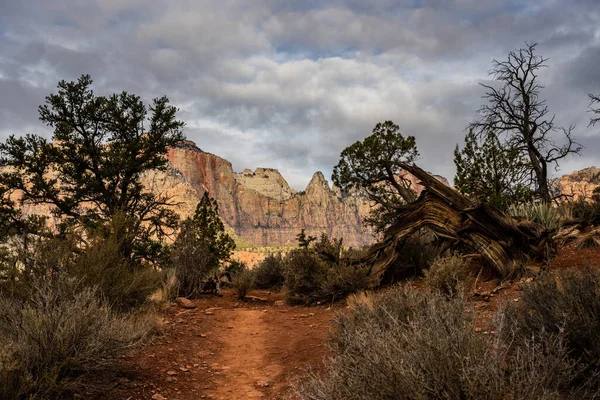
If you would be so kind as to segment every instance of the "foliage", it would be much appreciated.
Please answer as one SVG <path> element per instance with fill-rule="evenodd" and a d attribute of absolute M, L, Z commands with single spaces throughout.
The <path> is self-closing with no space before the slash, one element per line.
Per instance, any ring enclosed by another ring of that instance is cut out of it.
<path fill-rule="evenodd" d="M 484 97 L 487 101 L 478 111 L 478 119 L 469 125 L 469 129 L 481 136 L 492 134 L 506 137 L 506 144 L 508 148 L 516 150 L 529 160 L 528 164 L 536 186 L 536 194 L 544 203 L 550 203 L 551 197 L 548 176 L 548 166 L 554 164 L 558 166 L 558 162 L 572 153 L 579 153 L 581 146 L 573 140 L 572 132 L 574 127 L 560 128 L 554 123 L 554 116 L 550 114 L 546 101 L 541 99 L 540 95 L 543 88 L 538 79 L 539 70 L 546 66 L 547 59 L 535 53 L 536 44 L 526 44 L 525 48 L 509 52 L 506 61 L 493 60 L 493 68 L 490 74 L 498 84 L 481 84 L 486 90 Z M 561 130 L 566 143 L 561 146 L 556 144 L 553 139 L 557 130 Z"/>
<path fill-rule="evenodd" d="M 23 301 L 0 295 L 0 398 L 13 399 L 48 398 L 64 398 L 64 394 L 83 388 L 82 379 L 88 374 L 102 370 L 109 373 L 116 357 L 121 353 L 142 341 L 153 327 L 149 320 L 115 315 L 92 288 L 81 286 L 71 279 L 40 280 L 29 300 Z M 86 390 L 90 389 L 89 383 L 85 383 Z"/>
<path fill-rule="evenodd" d="M 12 266 L 10 277 L 0 286 L 0 290 L 12 296 L 27 299 L 35 290 L 35 286 L 39 280 L 50 276 L 76 280 L 82 288 L 95 288 L 96 293 L 103 298 L 112 309 L 121 312 L 128 312 L 136 309 L 146 302 L 149 296 L 160 287 L 160 273 L 147 263 L 136 263 L 120 254 L 121 243 L 117 233 L 121 224 L 128 223 L 125 217 L 118 215 L 100 229 L 83 234 L 73 230 L 61 237 L 54 236 L 29 238 L 28 242 L 12 243 L 15 253 L 6 259 L 2 269 L 6 270 L 8 266 Z"/>
<path fill-rule="evenodd" d="M 283 287 L 286 301 L 291 304 L 311 304 L 321 301 L 335 301 L 340 300 L 351 294 L 374 287 L 375 283 L 369 273 L 369 269 L 362 266 L 352 264 L 352 259 L 348 257 L 343 257 L 342 246 L 342 240 L 330 239 L 324 233 L 318 243 L 312 248 L 301 248 L 289 252 L 285 258 Z M 348 251 L 347 254 L 351 255 L 356 252 Z"/>
<path fill-rule="evenodd" d="M 259 289 L 265 289 L 280 288 L 284 285 L 285 262 L 280 252 L 277 254 L 269 254 L 254 269 L 256 276 L 256 287 Z"/>
<path fill-rule="evenodd" d="M 357 301 L 351 314 L 338 314 L 335 321 L 333 337 L 330 347 L 332 356 L 323 373 L 312 373 L 299 380 L 296 390 L 300 399 L 330 400 L 337 399 L 359 400 L 374 399 L 543 399 L 584 398 L 596 393 L 577 380 L 581 367 L 569 357 L 561 337 L 539 333 L 524 339 L 516 340 L 509 326 L 503 325 L 503 318 L 498 318 L 495 334 L 476 333 L 476 314 L 463 295 L 448 297 L 438 293 L 402 287 L 376 296 Z"/>
<path fill-rule="evenodd" d="M 286 301 L 290 304 L 311 304 L 321 299 L 322 295 L 321 290 L 321 285 L 325 281 L 326 273 L 326 267 L 314 252 L 308 249 L 303 248 L 289 252 L 285 259 L 286 264 L 284 286 L 285 295 Z"/>
<path fill-rule="evenodd" d="M 392 220 L 398 207 L 404 203 L 414 201 L 416 196 L 410 185 L 409 181 L 401 177 L 401 163 L 413 163 L 419 157 L 414 136 L 404 137 L 399 131 L 399 127 L 390 120 L 375 126 L 373 133 L 362 141 L 358 141 L 342 151 L 339 162 L 334 168 L 332 177 L 333 183 L 345 191 L 355 188 L 364 190 L 367 195 L 376 205 L 372 212 L 368 223 L 381 233 Z"/>
<path fill-rule="evenodd" d="M 192 217 L 188 217 L 181 225 L 181 229 L 173 245 L 172 254 L 172 262 L 176 270 L 177 279 L 179 283 L 180 296 L 191 297 L 199 295 L 206 280 L 217 272 L 221 262 L 229 260 L 231 253 L 235 247 L 235 242 L 225 231 L 223 223 L 219 217 L 217 203 L 205 192 Z"/>
<path fill-rule="evenodd" d="M 119 235 L 115 232 L 124 221 L 117 219 L 112 224 L 113 228 L 107 235 L 96 233 L 89 238 L 86 248 L 74 257 L 73 261 L 65 265 L 62 273 L 79 281 L 85 287 L 97 287 L 98 292 L 115 311 L 126 312 L 135 310 L 145 303 L 150 295 L 161 287 L 161 273 L 147 263 L 134 263 L 129 259 L 123 257 L 119 250 L 122 246 Z"/>
<path fill-rule="evenodd" d="M 564 208 L 570 208 L 570 213 L 572 218 L 581 221 L 585 225 L 597 226 L 600 225 L 600 187 L 596 187 L 593 191 L 591 201 L 586 201 L 586 199 L 582 198 L 576 201 L 566 202 L 561 205 Z"/>
<path fill-rule="evenodd" d="M 315 236 L 308 235 L 308 237 L 305 232 L 305 229 L 300 230 L 302 231 L 295 237 L 297 238 L 299 247 L 307 249 L 309 247 L 310 243 L 316 240 Z"/>
<path fill-rule="evenodd" d="M 59 81 L 58 93 L 49 95 L 45 104 L 39 107 L 40 120 L 54 130 L 51 142 L 38 135 L 12 136 L 0 145 L 1 163 L 11 168 L 1 175 L 2 185 L 12 190 L 18 190 L 23 193 L 22 202 L 29 204 L 49 204 L 60 221 L 63 231 L 74 224 L 96 229 L 118 213 L 130 216 L 134 220 L 117 233 L 122 255 L 135 261 L 156 261 L 165 249 L 161 241 L 170 230 L 176 227 L 176 214 L 166 207 L 170 204 L 166 197 L 155 195 L 144 189 L 140 178 L 148 170 L 165 170 L 168 165 L 165 156 L 167 149 L 183 139 L 182 129 L 183 123 L 175 119 L 176 107 L 170 106 L 167 97 L 156 98 L 151 106 L 146 107 L 138 96 L 124 92 L 107 97 L 95 95 L 91 88 L 92 81 L 89 75 L 83 75 L 76 82 Z M 144 129 L 145 122 L 149 124 L 148 129 Z"/>
<path fill-rule="evenodd" d="M 243 300 L 246 299 L 247 293 L 255 288 L 256 276 L 255 272 L 246 267 L 240 271 L 233 275 L 232 276 L 232 283 L 238 297 Z"/>
<path fill-rule="evenodd" d="M 522 217 L 530 221 L 540 224 L 545 230 L 552 231 L 559 230 L 561 217 L 559 210 L 551 204 L 545 203 L 526 203 L 528 204 L 511 205 L 508 210 L 509 214 L 514 217 Z"/>
<path fill-rule="evenodd" d="M 425 271 L 425 284 L 433 291 L 438 291 L 445 295 L 456 295 L 462 290 L 467 288 L 473 280 L 473 274 L 468 263 L 460 255 L 454 255 L 447 257 L 440 257 L 434 261 L 429 269 Z"/>
<path fill-rule="evenodd" d="M 454 181 L 455 187 L 459 192 L 468 196 L 491 204 L 505 210 L 509 204 L 527 202 L 533 197 L 530 188 L 530 168 L 527 161 L 516 148 L 510 148 L 500 142 L 496 135 L 487 133 L 482 140 L 470 129 L 465 138 L 465 145 L 461 151 L 457 144 L 454 154 L 454 161 L 457 171 Z"/>

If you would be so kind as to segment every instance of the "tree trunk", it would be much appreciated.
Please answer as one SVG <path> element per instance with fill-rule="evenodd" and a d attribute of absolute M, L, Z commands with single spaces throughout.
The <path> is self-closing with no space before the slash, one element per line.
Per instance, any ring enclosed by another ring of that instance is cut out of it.
<path fill-rule="evenodd" d="M 525 221 L 518 221 L 491 205 L 469 199 L 439 181 L 415 165 L 401 166 L 420 180 L 425 189 L 416 201 L 402 207 L 399 211 L 396 220 L 385 232 L 383 241 L 372 246 L 366 260 L 372 267 L 372 273 L 379 277 L 395 261 L 405 240 L 420 229 L 427 228 L 433 231 L 439 238 L 458 242 L 482 257 L 496 275 L 506 277 L 506 271 L 512 271 L 512 263 L 520 263 L 530 258 L 543 259 L 547 254 L 549 248 L 554 250 L 554 244 L 551 238 L 554 232 L 544 231 L 540 225 Z"/>

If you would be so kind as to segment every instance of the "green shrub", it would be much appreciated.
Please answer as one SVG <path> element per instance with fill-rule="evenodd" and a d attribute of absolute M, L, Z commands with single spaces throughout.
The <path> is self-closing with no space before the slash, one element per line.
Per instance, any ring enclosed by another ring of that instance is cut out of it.
<path fill-rule="evenodd" d="M 338 301 L 353 293 L 370 289 L 375 285 L 367 268 L 352 265 L 346 260 L 341 259 L 337 262 L 323 260 L 316 252 L 311 249 L 302 248 L 291 251 L 285 259 L 284 287 L 285 299 L 290 304 L 313 304 L 319 301 Z"/>
<path fill-rule="evenodd" d="M 172 247 L 171 258 L 172 264 L 176 270 L 176 274 L 179 284 L 179 295 L 183 297 L 195 297 L 201 294 L 205 285 L 210 278 L 214 278 L 222 263 L 229 260 L 232 252 L 235 248 L 235 241 L 225 231 L 224 225 L 219 216 L 217 202 L 205 192 L 193 215 L 182 222 L 180 231 Z"/>
<path fill-rule="evenodd" d="M 237 294 L 240 299 L 244 300 L 249 292 L 254 289 L 256 276 L 254 272 L 246 267 L 240 271 L 232 276 L 232 284 Z"/>
<path fill-rule="evenodd" d="M 286 265 L 284 277 L 285 277 L 284 284 L 285 299 L 290 304 L 312 304 L 322 298 L 321 288 L 326 278 L 326 266 L 312 250 L 303 248 L 290 251 L 285 260 Z"/>
<path fill-rule="evenodd" d="M 447 295 L 452 295 L 456 294 L 471 283 L 473 275 L 469 265 L 460 255 L 453 255 L 449 257 L 439 257 L 433 262 L 429 269 L 425 271 L 425 283 L 429 288 Z"/>
<path fill-rule="evenodd" d="M 176 273 L 176 277 L 179 284 L 179 292 L 178 296 L 189 297 L 196 297 L 200 295 L 208 278 L 214 275 L 218 269 L 218 265 L 214 266 L 213 259 L 207 246 L 190 242 L 186 240 L 172 250 L 172 260 Z"/>
<path fill-rule="evenodd" d="M 256 274 L 256 287 L 259 289 L 277 289 L 282 287 L 285 279 L 285 263 L 281 253 L 276 254 L 270 254 L 266 256 L 266 258 L 259 263 L 254 270 Z"/>
<path fill-rule="evenodd" d="M 0 298 L 0 398 L 13 399 L 48 398 L 63 398 L 64 394 L 83 388 L 82 380 L 86 375 L 101 370 L 109 372 L 115 358 L 122 352 L 141 342 L 149 333 L 152 326 L 147 320 L 115 315 L 107 304 L 101 301 L 94 288 L 85 287 L 69 279 L 55 279 L 51 281 L 39 281 L 27 302 L 4 296 Z M 91 388 L 86 384 L 86 391 Z"/>
<path fill-rule="evenodd" d="M 113 234 L 106 238 L 100 237 L 93 239 L 88 247 L 65 266 L 65 272 L 68 276 L 78 280 L 86 287 L 97 286 L 98 293 L 103 296 L 113 309 L 122 312 L 128 312 L 136 309 L 146 302 L 150 295 L 161 288 L 161 273 L 148 264 L 144 263 L 134 263 L 122 258 L 118 250 L 120 246 Z"/>
<path fill-rule="evenodd" d="M 331 356 L 323 373 L 312 373 L 300 379 L 296 387 L 296 393 L 300 399 L 330 400 L 407 399 L 546 399 L 581 398 L 594 395 L 595 391 L 586 392 L 586 385 L 574 386 L 580 367 L 569 355 L 561 337 L 541 334 L 517 342 L 511 335 L 511 328 L 499 322 L 494 334 L 477 333 L 475 328 L 476 314 L 463 295 L 448 297 L 436 292 L 419 291 L 408 288 L 399 288 L 358 303 L 350 314 L 339 314 L 335 319 L 333 339 L 330 344 Z"/>

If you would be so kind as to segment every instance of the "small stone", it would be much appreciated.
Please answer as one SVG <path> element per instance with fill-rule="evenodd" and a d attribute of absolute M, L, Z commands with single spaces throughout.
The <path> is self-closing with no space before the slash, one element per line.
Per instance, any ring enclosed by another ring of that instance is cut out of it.
<path fill-rule="evenodd" d="M 188 368 L 184 367 L 180 367 L 180 371 L 184 372 L 188 372 L 189 370 Z"/>
<path fill-rule="evenodd" d="M 166 373 L 167 375 L 172 376 L 177 375 L 177 372 L 173 370 L 168 370 Z"/>
<path fill-rule="evenodd" d="M 154 394 L 151 398 L 153 400 L 166 400 L 166 398 L 160 394 L 158 393 Z"/>
<path fill-rule="evenodd" d="M 186 298 L 182 297 L 178 297 L 177 299 L 176 297 L 176 303 L 181 307 L 187 309 L 195 309 L 196 307 L 196 305 L 190 300 Z"/>
<path fill-rule="evenodd" d="M 206 315 L 214 315 L 214 312 L 210 311 L 206 311 L 205 314 Z"/>

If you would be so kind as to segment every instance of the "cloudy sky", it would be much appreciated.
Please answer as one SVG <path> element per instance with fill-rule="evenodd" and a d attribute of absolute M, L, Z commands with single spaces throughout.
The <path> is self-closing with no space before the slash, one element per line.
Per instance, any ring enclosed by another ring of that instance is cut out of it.
<path fill-rule="evenodd" d="M 186 122 L 185 134 L 201 148 L 230 160 L 235 170 L 259 167 L 277 167 L 292 186 L 302 190 L 317 169 L 329 177 L 342 148 L 369 135 L 377 121 L 393 120 L 405 135 L 415 135 L 421 155 L 420 165 L 431 171 L 452 178 L 454 173 L 452 148 L 464 138 L 464 128 L 481 104 L 482 88 L 477 84 L 487 81 L 492 59 L 504 59 L 508 51 L 523 46 L 524 42 L 539 42 L 538 53 L 550 58 L 541 78 L 545 87 L 543 94 L 560 125 L 576 124 L 575 135 L 585 147 L 582 155 L 563 162 L 560 174 L 600 163 L 600 125 L 589 129 L 588 93 L 600 93 L 600 5 L 597 0 L 532 1 L 446 0 L 254 0 L 0 0 L 0 139 L 12 134 L 49 133 L 37 118 L 37 108 L 61 79 L 72 80 L 87 72 L 95 81 L 95 93 L 108 94 L 124 90 L 141 95 L 146 100 L 166 94 L 180 109 L 179 118 Z"/>

